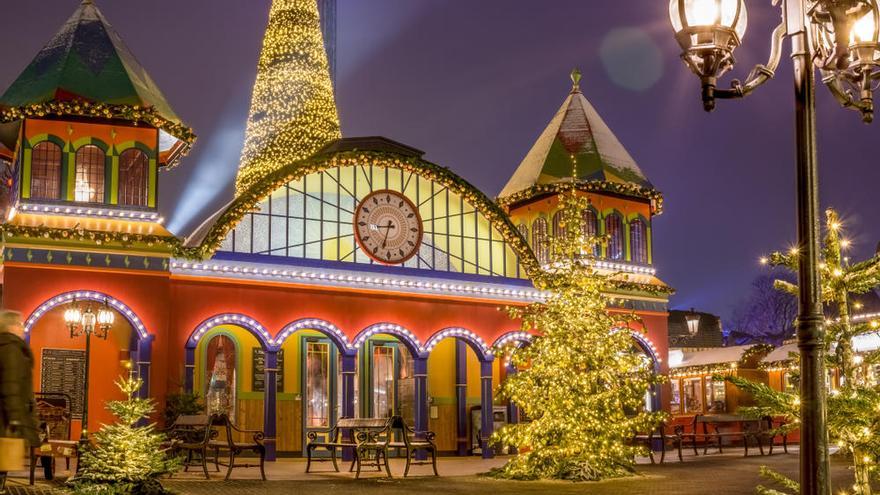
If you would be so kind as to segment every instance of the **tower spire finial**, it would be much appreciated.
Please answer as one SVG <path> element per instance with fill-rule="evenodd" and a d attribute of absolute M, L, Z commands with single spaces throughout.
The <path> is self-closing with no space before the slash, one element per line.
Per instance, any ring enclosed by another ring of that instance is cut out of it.
<path fill-rule="evenodd" d="M 581 71 L 577 68 L 575 68 L 571 71 L 570 76 L 573 83 L 571 93 L 580 93 L 580 81 L 582 76 Z"/>

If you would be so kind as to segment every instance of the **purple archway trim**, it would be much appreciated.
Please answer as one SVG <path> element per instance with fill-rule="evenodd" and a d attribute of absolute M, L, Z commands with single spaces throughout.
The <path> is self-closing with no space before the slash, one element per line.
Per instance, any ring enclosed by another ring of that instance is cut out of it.
<path fill-rule="evenodd" d="M 657 356 L 657 352 L 656 348 L 649 338 L 640 331 L 630 329 L 633 339 L 637 342 L 639 346 L 648 356 L 652 360 L 655 373 L 659 372 L 660 368 L 661 359 Z"/>
<path fill-rule="evenodd" d="M 360 331 L 354 339 L 351 348 L 351 352 L 355 352 L 372 336 L 378 334 L 390 334 L 396 336 L 408 349 L 411 353 L 413 357 L 426 357 L 425 349 L 417 337 L 409 330 L 397 324 L 384 322 L 371 325 Z"/>
<path fill-rule="evenodd" d="M 198 324 L 187 340 L 186 348 L 195 348 L 200 338 L 208 331 L 216 327 L 224 325 L 231 325 L 238 326 L 247 330 L 255 336 L 261 344 L 263 350 L 270 350 L 275 348 L 275 343 L 271 336 L 264 326 L 254 319 L 246 315 L 233 313 L 217 314 L 209 318 Z"/>
<path fill-rule="evenodd" d="M 492 345 L 492 349 L 498 349 L 510 343 L 516 343 L 518 347 L 530 343 L 533 337 L 530 333 L 523 331 L 511 331 L 502 335 L 495 340 Z"/>
<path fill-rule="evenodd" d="M 493 351 L 482 338 L 473 332 L 467 329 L 459 327 L 448 327 L 437 332 L 431 336 L 425 345 L 426 352 L 429 353 L 443 340 L 447 338 L 455 338 L 460 339 L 468 344 L 475 352 L 481 361 L 491 360 L 493 356 Z"/>
<path fill-rule="evenodd" d="M 292 322 L 285 326 L 276 336 L 274 341 L 276 346 L 280 348 L 286 339 L 298 331 L 305 330 L 312 330 L 320 332 L 332 340 L 337 347 L 339 351 L 345 354 L 351 354 L 355 350 L 343 331 L 333 324 L 325 320 L 314 318 L 304 318 Z"/>
<path fill-rule="evenodd" d="M 102 303 L 106 301 L 109 306 L 113 308 L 123 316 L 131 325 L 136 332 L 139 340 L 146 339 L 149 333 L 142 321 L 129 306 L 113 296 L 97 291 L 80 290 L 63 293 L 51 298 L 40 305 L 26 320 L 24 326 L 26 337 L 29 337 L 29 333 L 33 326 L 45 313 L 58 306 L 69 303 L 75 300 L 83 301 L 84 300 Z"/>

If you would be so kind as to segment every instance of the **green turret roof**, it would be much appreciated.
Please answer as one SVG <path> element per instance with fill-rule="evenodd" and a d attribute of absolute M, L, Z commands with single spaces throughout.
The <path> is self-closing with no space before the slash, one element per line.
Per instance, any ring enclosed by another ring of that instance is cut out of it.
<path fill-rule="evenodd" d="M 570 93 L 560 108 L 499 195 L 501 199 L 537 186 L 570 181 L 576 170 L 578 182 L 594 181 L 632 185 L 640 189 L 653 189 L 652 185 L 631 156 L 582 93 L 579 86 L 580 73 L 576 71 L 571 74 L 574 83 Z"/>
<path fill-rule="evenodd" d="M 91 0 L 83 0 L 74 13 L 0 98 L 0 106 L 9 109 L 20 109 L 25 116 L 32 115 L 26 109 L 34 105 L 59 103 L 83 100 L 94 104 L 108 106 L 111 117 L 142 121 L 160 127 L 182 140 L 192 142 L 191 131 L 183 125 L 155 83 Z M 46 113 L 63 113 L 62 107 L 54 107 Z"/>

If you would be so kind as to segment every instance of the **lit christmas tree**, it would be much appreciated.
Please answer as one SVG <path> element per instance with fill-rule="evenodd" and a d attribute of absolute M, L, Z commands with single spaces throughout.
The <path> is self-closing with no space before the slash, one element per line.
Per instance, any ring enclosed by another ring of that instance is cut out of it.
<path fill-rule="evenodd" d="M 121 378 L 115 383 L 128 396 L 127 400 L 108 402 L 107 407 L 119 421 L 111 425 L 105 425 L 93 435 L 93 446 L 83 451 L 80 458 L 81 467 L 75 477 L 69 483 L 74 493 L 94 495 L 101 494 L 149 495 L 170 493 L 162 487 L 158 480 L 159 477 L 176 471 L 179 465 L 178 459 L 168 457 L 163 445 L 164 436 L 156 432 L 153 424 L 138 426 L 138 422 L 153 413 L 153 402 L 148 399 L 137 398 L 135 394 L 143 384 L 139 378 Z"/>
<path fill-rule="evenodd" d="M 273 0 L 257 72 L 241 161 L 236 183 L 236 191 L 238 195 L 268 174 L 284 166 L 309 157 L 329 142 L 340 137 L 340 129 L 316 0 Z"/>
<path fill-rule="evenodd" d="M 522 318 L 524 329 L 537 329 L 539 333 L 528 346 L 515 350 L 510 358 L 519 371 L 502 383 L 502 395 L 518 405 L 528 421 L 506 427 L 495 433 L 492 441 L 519 447 L 521 452 L 492 474 L 501 477 L 519 479 L 548 479 L 593 480 L 626 475 L 632 472 L 636 455 L 645 454 L 643 447 L 631 445 L 634 434 L 653 429 L 664 416 L 644 410 L 645 394 L 661 378 L 654 375 L 649 358 L 635 348 L 630 324 L 637 322 L 634 315 L 608 312 L 609 299 L 605 295 L 610 281 L 592 268 L 592 249 L 597 241 L 586 237 L 582 213 L 588 206 L 587 199 L 572 191 L 561 197 L 564 234 L 549 241 L 550 267 L 533 281 L 536 287 L 550 293 L 545 302 L 508 310 L 513 318 Z"/>
<path fill-rule="evenodd" d="M 856 495 L 871 495 L 870 481 L 877 473 L 877 463 L 880 458 L 880 423 L 876 414 L 880 409 L 880 378 L 868 371 L 871 365 L 880 364 L 880 349 L 858 356 L 853 350 L 853 339 L 866 334 L 876 333 L 880 327 L 880 320 L 868 318 L 853 319 L 850 312 L 859 305 L 850 302 L 850 296 L 867 293 L 880 284 L 880 254 L 864 262 L 852 263 L 842 253 L 850 244 L 842 235 L 842 223 L 834 210 L 826 210 L 826 226 L 820 268 L 820 279 L 826 314 L 837 315 L 832 319 L 827 319 L 825 327 L 824 363 L 827 368 L 837 368 L 841 387 L 827 398 L 827 426 L 830 441 L 840 447 L 840 452 L 848 457 L 852 464 L 855 481 L 851 492 Z M 749 408 L 741 408 L 739 412 L 756 418 L 768 415 L 785 417 L 789 423 L 784 429 L 795 430 L 799 423 L 799 397 L 795 394 L 776 391 L 766 385 L 734 377 L 724 377 L 753 395 L 758 406 Z M 785 267 L 796 272 L 798 264 L 797 250 L 786 253 L 777 252 L 761 260 L 765 264 Z M 794 493 L 800 489 L 798 483 L 766 468 L 761 473 Z M 777 289 L 797 294 L 798 286 L 784 281 L 776 281 Z M 759 486 L 757 493 L 767 495 L 785 495 L 780 491 Z"/>

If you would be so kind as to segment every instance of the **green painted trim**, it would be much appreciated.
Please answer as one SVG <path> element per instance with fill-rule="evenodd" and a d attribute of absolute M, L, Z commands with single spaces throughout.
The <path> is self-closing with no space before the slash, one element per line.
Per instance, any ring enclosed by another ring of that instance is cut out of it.
<path fill-rule="evenodd" d="M 118 143 L 114 146 L 117 150 L 117 154 L 120 155 L 124 152 L 130 149 L 134 148 L 139 150 L 145 153 L 149 159 L 156 159 L 157 155 L 156 151 L 152 148 L 142 142 L 130 140 L 132 141 L 125 141 L 127 142 Z"/>
<path fill-rule="evenodd" d="M 653 249 L 652 232 L 652 228 L 650 223 L 648 223 L 646 231 L 647 241 L 647 256 L 649 264 L 653 264 Z"/>
<path fill-rule="evenodd" d="M 110 145 L 100 139 L 92 137 L 83 137 L 71 143 L 72 147 L 74 151 L 78 151 L 82 147 L 88 145 L 94 145 L 102 149 L 105 154 L 110 154 L 112 150 Z"/>
<path fill-rule="evenodd" d="M 66 179 L 62 184 L 63 192 L 62 196 L 68 201 L 73 201 L 75 200 L 76 162 L 76 151 L 70 151 L 64 155 L 66 155 L 66 162 L 67 164 L 65 173 Z"/>
<path fill-rule="evenodd" d="M 105 199 L 109 197 L 109 204 L 118 205 L 119 172 L 119 155 L 108 155 L 107 158 L 110 163 L 109 168 L 109 175 L 107 175 L 105 171 L 105 176 L 109 176 L 109 181 L 105 180 Z"/>
<path fill-rule="evenodd" d="M 21 177 L 22 176 L 20 194 L 22 199 L 30 199 L 31 180 L 32 150 L 31 148 L 24 148 L 22 161 L 23 163 Z M 62 151 L 62 158 L 64 155 Z"/>
<path fill-rule="evenodd" d="M 148 207 L 153 208 L 157 206 L 158 173 L 158 163 L 156 159 L 149 159 L 148 194 Z"/>

